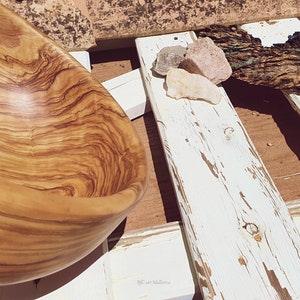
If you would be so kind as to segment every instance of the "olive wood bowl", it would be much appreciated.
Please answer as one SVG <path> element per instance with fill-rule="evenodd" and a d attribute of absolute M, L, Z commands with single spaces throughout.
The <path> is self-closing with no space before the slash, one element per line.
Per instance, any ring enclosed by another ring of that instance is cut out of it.
<path fill-rule="evenodd" d="M 22 282 L 42 277 L 63 269 L 87 255 L 101 243 L 120 223 L 143 195 L 146 188 L 148 175 L 144 148 L 134 128 L 124 112 L 106 90 L 74 59 L 54 42 L 16 14 L 0 4 L 0 285 L 4 285 Z"/>

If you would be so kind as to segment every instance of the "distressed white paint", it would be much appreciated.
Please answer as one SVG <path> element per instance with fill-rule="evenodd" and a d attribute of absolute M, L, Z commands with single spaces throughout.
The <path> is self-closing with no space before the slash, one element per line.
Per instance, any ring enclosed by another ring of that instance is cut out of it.
<path fill-rule="evenodd" d="M 298 200 L 288 201 L 287 200 L 286 204 L 293 219 L 298 229 L 298 230 L 300 234 L 300 199 L 296 199 Z"/>
<path fill-rule="evenodd" d="M 277 19 L 266 21 L 257 22 L 245 24 L 242 25 L 241 28 L 246 31 L 255 38 L 260 38 L 262 46 L 266 47 L 270 47 L 275 44 L 280 44 L 278 43 L 284 44 L 288 40 L 289 36 L 293 35 L 295 31 L 300 31 L 300 20 L 297 18 L 289 18 L 285 19 Z"/>
<path fill-rule="evenodd" d="M 131 120 L 138 117 L 142 115 L 150 110 L 149 102 L 148 102 L 140 72 L 140 69 L 137 69 L 130 72 L 126 73 L 107 81 L 103 82 L 102 84 L 110 93 L 123 109 Z"/>
<path fill-rule="evenodd" d="M 196 290 L 192 273 L 180 226 L 177 221 L 165 225 L 148 228 L 142 231 L 141 230 L 125 233 L 117 242 L 109 253 L 110 266 L 111 272 L 111 278 L 114 300 L 152 299 L 154 300 L 173 299 L 184 300 L 193 299 Z"/>
<path fill-rule="evenodd" d="M 217 106 L 202 101 L 176 100 L 167 97 L 164 87 L 164 79 L 152 76 L 151 67 L 159 50 L 166 46 L 181 45 L 185 46 L 195 38 L 193 33 L 187 32 L 175 34 L 142 38 L 136 40 L 144 80 L 158 126 L 178 200 L 178 204 L 180 209 L 196 271 L 205 298 L 214 299 L 281 299 L 300 299 L 300 236 L 278 191 L 263 164 L 224 90 L 220 87 L 224 97 Z"/>

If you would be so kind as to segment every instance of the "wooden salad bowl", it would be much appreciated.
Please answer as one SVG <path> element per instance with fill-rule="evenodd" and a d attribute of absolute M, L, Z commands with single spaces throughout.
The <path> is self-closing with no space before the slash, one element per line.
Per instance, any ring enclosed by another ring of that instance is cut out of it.
<path fill-rule="evenodd" d="M 54 42 L 16 14 L 0 4 L 0 285 L 12 284 L 42 277 L 60 270 L 83 258 L 100 244 L 119 224 L 143 195 L 147 184 L 147 168 L 144 148 L 128 117 L 106 90 L 74 59 Z"/>

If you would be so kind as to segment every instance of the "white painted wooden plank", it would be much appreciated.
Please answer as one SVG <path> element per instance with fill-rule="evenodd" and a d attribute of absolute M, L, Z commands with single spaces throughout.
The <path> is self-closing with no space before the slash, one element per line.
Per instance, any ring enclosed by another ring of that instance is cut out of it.
<path fill-rule="evenodd" d="M 112 277 L 112 285 L 115 300 L 150 299 L 156 300 L 171 299 L 186 300 L 193 299 L 197 290 L 195 285 L 180 226 L 178 222 L 170 223 L 141 230 L 125 233 L 109 253 L 110 266 Z"/>
<path fill-rule="evenodd" d="M 140 72 L 140 69 L 136 69 L 132 71 L 127 73 L 126 73 L 107 81 L 103 82 L 102 84 L 110 93 L 123 109 L 131 120 L 136 118 L 142 115 L 150 110 L 149 102 L 148 102 L 143 83 Z"/>
<path fill-rule="evenodd" d="M 298 229 L 298 230 L 300 234 L 300 199 L 296 199 L 298 200 L 287 201 L 286 204 L 293 219 Z"/>
<path fill-rule="evenodd" d="M 284 90 L 282 91 L 284 95 L 290 103 L 293 109 L 300 115 L 300 94 L 296 94 L 291 92 L 287 90 Z"/>
<path fill-rule="evenodd" d="M 68 53 L 70 54 L 81 64 L 89 71 L 91 72 L 91 68 L 89 52 L 85 51 L 73 51 Z"/>
<path fill-rule="evenodd" d="M 163 47 L 175 45 L 187 46 L 195 37 L 192 32 L 142 38 L 136 40 L 144 80 L 160 133 L 176 193 L 197 275 L 204 297 L 211 299 L 300 299 L 300 239 L 299 234 L 280 195 L 262 162 L 224 90 L 220 87 L 223 97 L 221 103 L 215 106 L 202 101 L 176 100 L 167 97 L 164 87 L 164 79 L 153 76 L 151 69 L 157 53 Z"/>

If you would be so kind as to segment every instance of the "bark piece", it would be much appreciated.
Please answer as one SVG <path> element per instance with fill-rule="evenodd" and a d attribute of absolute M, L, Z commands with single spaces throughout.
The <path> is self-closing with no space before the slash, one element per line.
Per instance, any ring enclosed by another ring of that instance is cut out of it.
<path fill-rule="evenodd" d="M 277 44 L 271 47 L 263 47 L 259 39 L 254 38 L 245 31 L 236 26 L 228 26 L 214 25 L 198 31 L 200 37 L 208 36 L 223 50 L 232 68 L 233 72 L 232 76 L 236 78 L 247 82 L 251 84 L 267 86 L 279 89 L 290 89 L 300 93 L 300 58 L 299 54 L 300 50 L 300 33 L 296 32 L 285 44 Z"/>
<path fill-rule="evenodd" d="M 205 77 L 199 74 L 192 74 L 183 69 L 172 68 L 168 71 L 166 79 L 167 91 L 167 96 L 177 99 L 183 98 L 187 98 L 193 100 L 199 100 L 201 99 L 213 104 L 217 104 L 221 101 L 222 95 L 218 87 Z"/>
<path fill-rule="evenodd" d="M 171 68 L 177 68 L 180 64 L 183 59 L 187 49 L 181 46 L 171 46 L 169 47 L 165 47 L 159 51 L 158 55 L 157 53 L 157 58 L 153 66 L 153 70 L 160 75 L 165 76 L 170 69 Z"/>
<path fill-rule="evenodd" d="M 182 67 L 189 72 L 202 75 L 206 77 L 215 84 L 218 84 L 228 79 L 232 75 L 232 70 L 228 62 L 222 49 L 216 46 L 212 39 L 207 37 L 198 39 L 193 43 L 188 45 L 185 57 L 181 63 Z"/>
<path fill-rule="evenodd" d="M 86 50 L 96 45 L 91 22 L 88 18 L 84 16 L 80 10 L 75 5 L 73 0 L 34 0 L 22 1 L 0 0 L 0 3 L 3 4 L 24 18 L 50 37 L 57 42 L 60 46 L 69 51 Z"/>

